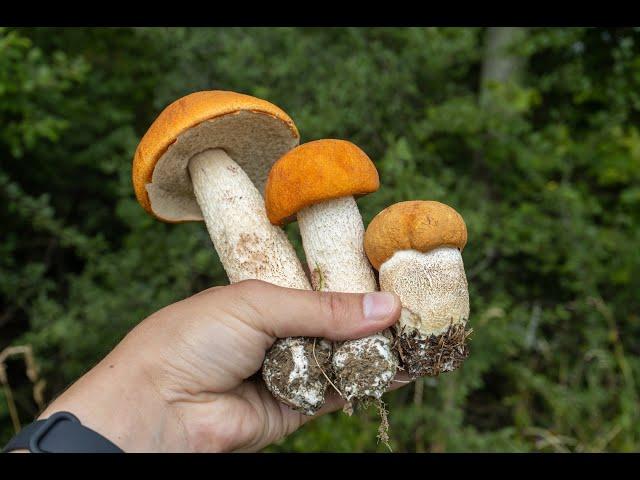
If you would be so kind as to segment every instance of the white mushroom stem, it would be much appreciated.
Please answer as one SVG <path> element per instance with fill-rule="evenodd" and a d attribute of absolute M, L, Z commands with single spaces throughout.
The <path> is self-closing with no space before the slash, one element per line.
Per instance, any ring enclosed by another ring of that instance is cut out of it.
<path fill-rule="evenodd" d="M 307 262 L 311 273 L 312 283 L 315 290 L 324 290 L 359 293 L 375 291 L 377 288 L 374 274 L 365 254 L 363 245 L 364 227 L 357 205 L 353 197 L 349 196 L 325 201 L 305 208 L 296 213 Z"/>
<path fill-rule="evenodd" d="M 284 287 L 311 290 L 310 285 L 294 249 L 281 228 L 272 225 L 268 220 L 263 198 L 243 169 L 221 149 L 210 149 L 194 156 L 188 164 L 196 199 L 199 205 L 211 239 L 231 283 L 249 279 L 261 280 Z M 263 368 L 263 378 L 274 396 L 288 405 L 309 415 L 314 413 L 323 405 L 327 382 L 319 373 L 313 374 L 310 367 L 297 372 L 296 383 L 287 389 L 278 387 L 274 383 L 279 374 L 277 363 L 265 361 Z M 313 344 L 313 339 L 302 337 L 277 339 L 272 349 L 273 353 L 293 357 L 295 369 L 304 364 L 307 368 L 314 360 L 310 355 L 304 356 L 304 350 L 300 348 L 306 343 Z"/>
<path fill-rule="evenodd" d="M 268 220 L 262 196 L 242 168 L 221 149 L 209 149 L 194 156 L 188 164 L 195 195 L 212 241 L 231 283 L 235 283 L 247 279 L 258 279 L 280 286 L 301 289 L 311 289 L 294 249 L 281 228 L 272 225 Z"/>
<path fill-rule="evenodd" d="M 296 214 L 314 290 L 360 293 L 372 292 L 378 290 L 373 270 L 364 251 L 364 225 L 356 203 L 352 195 L 326 201 L 304 208 Z M 395 374 L 397 366 L 395 355 L 392 350 L 390 339 L 381 332 L 361 339 L 352 340 L 336 344 L 333 360 L 333 365 L 340 392 L 348 401 L 367 397 L 380 398 Z M 370 369 L 366 372 L 361 367 L 362 362 L 367 362 Z M 349 375 L 342 373 L 349 371 Z"/>
<path fill-rule="evenodd" d="M 381 265 L 379 276 L 381 290 L 394 292 L 400 297 L 403 308 L 398 328 L 408 333 L 415 331 L 425 338 L 431 335 L 442 335 L 452 326 L 460 324 L 465 325 L 469 315 L 469 295 L 462 257 L 458 249 L 451 247 L 440 247 L 425 253 L 412 250 L 397 251 L 393 256 Z"/>

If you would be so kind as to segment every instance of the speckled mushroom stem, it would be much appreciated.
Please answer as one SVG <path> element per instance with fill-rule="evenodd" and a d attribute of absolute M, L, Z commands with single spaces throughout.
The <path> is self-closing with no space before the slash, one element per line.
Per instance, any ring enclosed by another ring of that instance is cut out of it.
<path fill-rule="evenodd" d="M 240 166 L 221 149 L 209 149 L 194 156 L 189 163 L 189 170 L 196 199 L 201 209 L 208 232 L 231 283 L 249 279 L 257 279 L 284 287 L 309 290 L 311 287 L 293 247 L 282 229 L 271 224 L 267 217 L 263 199 L 251 180 Z M 277 340 L 271 350 L 272 355 L 288 356 L 292 360 L 299 377 L 292 391 L 285 392 L 273 387 L 271 365 L 268 354 L 263 367 L 263 376 L 268 387 L 274 396 L 295 409 L 311 414 L 321 407 L 324 402 L 324 395 L 328 383 L 320 371 L 314 368 L 315 360 L 311 356 L 313 339 L 299 337 Z M 328 342 L 319 340 L 315 347 L 321 358 L 328 357 L 331 346 Z"/>
<path fill-rule="evenodd" d="M 242 168 L 221 149 L 210 149 L 194 156 L 190 161 L 189 168 L 195 195 L 212 241 L 231 283 L 235 283 L 247 279 L 257 279 L 285 287 L 301 289 L 311 289 L 294 249 L 281 228 L 272 225 L 267 217 L 262 196 Z"/>
<path fill-rule="evenodd" d="M 380 289 L 384 291 L 394 291 L 400 298 L 403 306 L 401 318 L 396 327 L 399 338 L 401 357 L 408 372 L 413 378 L 436 375 L 456 369 L 468 355 L 468 348 L 465 340 L 468 333 L 465 328 L 469 314 L 469 293 L 461 253 L 457 248 L 443 246 L 424 253 L 413 250 L 400 250 L 381 265 L 379 272 Z"/>
<path fill-rule="evenodd" d="M 364 235 L 364 225 L 356 203 L 352 195 L 318 203 L 302 209 L 296 214 L 314 289 L 319 290 L 360 293 L 376 291 L 377 287 L 374 273 L 364 251 L 363 241 Z M 391 335 L 386 331 L 360 339 L 334 344 L 334 353 L 332 363 L 336 386 L 348 402 L 369 398 L 379 399 L 388 387 L 396 372 L 398 362 L 391 345 Z"/>

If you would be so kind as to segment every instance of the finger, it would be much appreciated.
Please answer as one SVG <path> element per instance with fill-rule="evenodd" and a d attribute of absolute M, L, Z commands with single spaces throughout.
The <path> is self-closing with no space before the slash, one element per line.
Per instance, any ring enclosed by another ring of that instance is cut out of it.
<path fill-rule="evenodd" d="M 333 340 L 357 339 L 378 332 L 394 324 L 400 316 L 401 306 L 399 299 L 395 294 L 388 292 L 375 292 L 363 294 L 351 293 L 321 292 L 284 288 L 256 280 L 250 280 L 231 285 L 230 292 L 234 297 L 234 308 L 240 309 L 238 317 L 251 323 L 256 328 L 273 337 L 281 338 L 295 336 L 321 337 Z"/>

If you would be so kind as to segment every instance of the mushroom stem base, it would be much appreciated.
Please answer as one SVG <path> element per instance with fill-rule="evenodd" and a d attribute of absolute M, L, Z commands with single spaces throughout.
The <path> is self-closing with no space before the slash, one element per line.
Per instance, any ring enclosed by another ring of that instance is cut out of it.
<path fill-rule="evenodd" d="M 330 373 L 332 348 L 331 342 L 323 339 L 315 339 L 307 337 L 290 337 L 277 341 L 267 353 L 263 365 L 262 376 L 269 391 L 279 400 L 295 410 L 310 416 L 314 414 L 321 408 L 325 401 L 325 394 L 328 384 L 328 377 Z"/>
<path fill-rule="evenodd" d="M 405 329 L 398 332 L 398 352 L 405 369 L 412 378 L 427 376 L 434 376 L 457 369 L 469 355 L 469 349 L 466 338 L 471 334 L 471 329 L 466 329 L 464 324 L 458 323 L 451 326 L 443 333 L 439 335 L 424 335 L 413 329 Z"/>
<path fill-rule="evenodd" d="M 348 402 L 369 399 L 380 399 L 389 386 L 396 372 L 398 364 L 396 353 L 392 347 L 392 340 L 383 333 L 379 333 L 365 338 L 343 342 L 335 347 L 332 363 L 336 384 L 342 395 Z"/>

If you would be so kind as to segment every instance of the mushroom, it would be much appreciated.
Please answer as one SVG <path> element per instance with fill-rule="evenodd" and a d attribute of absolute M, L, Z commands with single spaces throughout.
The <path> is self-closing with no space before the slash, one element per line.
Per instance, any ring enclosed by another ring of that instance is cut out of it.
<path fill-rule="evenodd" d="M 461 253 L 467 241 L 467 231 L 463 218 L 452 208 L 437 201 L 407 201 L 394 204 L 380 212 L 370 223 L 365 234 L 365 247 L 366 253 L 373 266 L 378 269 L 381 290 L 394 292 L 400 297 L 403 307 L 400 320 L 396 326 L 399 343 L 400 358 L 411 377 L 432 376 L 453 370 L 460 366 L 469 353 L 466 339 L 469 333 L 465 328 L 469 313 L 469 299 L 467 282 Z"/>
<path fill-rule="evenodd" d="M 364 226 L 354 197 L 376 191 L 379 187 L 378 172 L 366 153 L 352 143 L 342 140 L 326 139 L 309 142 L 290 150 L 272 166 L 265 189 L 265 203 L 268 217 L 273 224 L 280 225 L 293 220 L 296 215 L 314 289 L 358 293 L 377 291 L 375 275 L 366 257 L 363 246 Z M 397 359 L 392 349 L 391 334 L 387 331 L 364 338 L 335 344 L 332 364 L 338 390 L 348 402 L 348 412 L 352 401 L 370 398 L 379 399 L 386 390 L 394 376 L 397 368 Z"/>
<path fill-rule="evenodd" d="M 133 184 L 137 199 L 147 212 L 165 222 L 204 221 L 216 251 L 231 283 L 249 279 L 256 279 L 291 288 L 312 289 L 293 247 L 282 230 L 272 225 L 267 217 L 261 192 L 272 163 L 299 142 L 299 134 L 291 118 L 283 111 L 271 103 L 246 95 L 225 91 L 201 91 L 185 96 L 166 107 L 146 132 L 136 150 L 133 162 Z M 307 366 L 315 364 L 308 351 L 302 351 L 285 340 L 277 340 L 278 348 L 292 360 L 291 367 L 296 368 L 297 382 L 291 391 L 271 393 L 293 408 L 306 411 L 319 408 L 323 404 L 327 382 L 321 372 Z M 326 341 L 319 341 L 316 356 L 328 366 L 332 344 Z"/>

